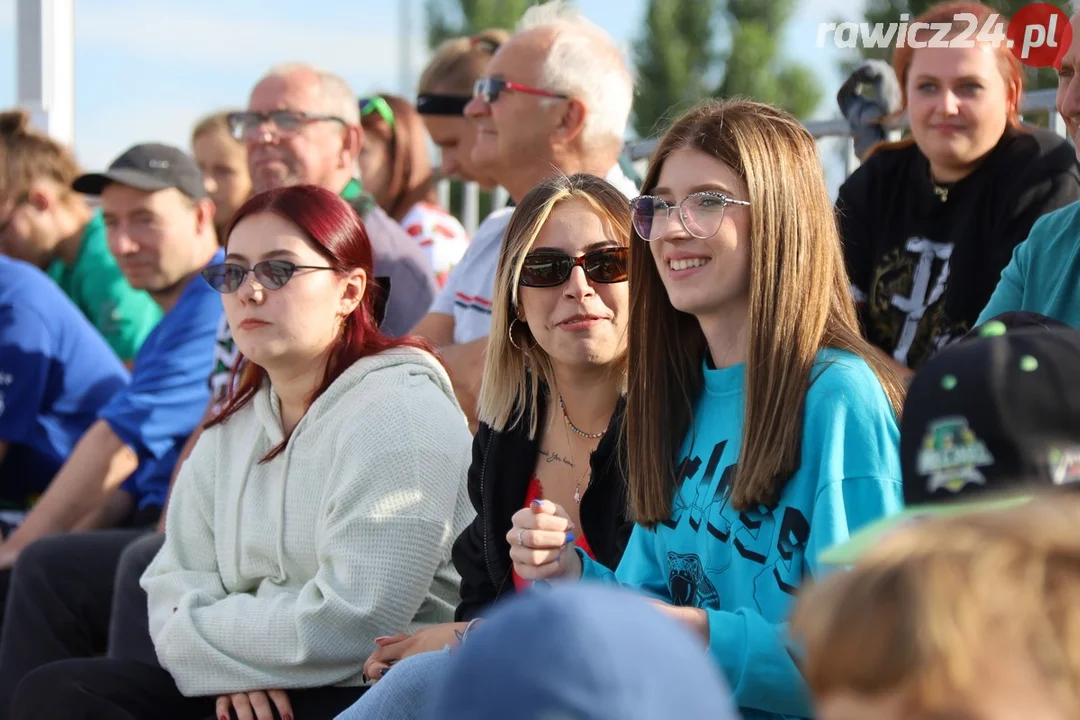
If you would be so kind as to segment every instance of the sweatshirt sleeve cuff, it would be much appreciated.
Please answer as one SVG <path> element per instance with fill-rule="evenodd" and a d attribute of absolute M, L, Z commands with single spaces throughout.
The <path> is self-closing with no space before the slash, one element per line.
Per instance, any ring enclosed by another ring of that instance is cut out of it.
<path fill-rule="evenodd" d="M 582 566 L 582 574 L 581 579 L 585 581 L 615 582 L 615 576 L 607 567 L 589 557 L 581 548 L 575 546 L 573 549 L 578 555 Z"/>

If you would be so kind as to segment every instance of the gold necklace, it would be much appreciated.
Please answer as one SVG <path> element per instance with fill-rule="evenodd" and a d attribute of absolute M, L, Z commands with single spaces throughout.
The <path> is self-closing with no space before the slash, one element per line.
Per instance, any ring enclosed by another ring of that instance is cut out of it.
<path fill-rule="evenodd" d="M 951 183 L 947 184 L 942 184 L 937 182 L 933 175 L 932 169 L 928 169 L 929 178 L 931 182 L 933 191 L 938 197 L 942 203 L 946 203 L 951 187 Z"/>

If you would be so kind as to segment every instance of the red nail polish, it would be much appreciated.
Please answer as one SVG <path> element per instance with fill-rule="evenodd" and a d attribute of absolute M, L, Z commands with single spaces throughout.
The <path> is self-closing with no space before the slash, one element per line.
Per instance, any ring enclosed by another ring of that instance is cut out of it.
<path fill-rule="evenodd" d="M 293 720 L 293 716 L 290 714 L 286 714 L 283 719 L 284 720 Z"/>

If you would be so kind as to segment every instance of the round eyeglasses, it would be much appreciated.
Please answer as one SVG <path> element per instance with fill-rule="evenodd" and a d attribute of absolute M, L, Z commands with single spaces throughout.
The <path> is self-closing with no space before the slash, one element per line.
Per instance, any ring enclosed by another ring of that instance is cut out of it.
<path fill-rule="evenodd" d="M 241 287 L 249 273 L 254 273 L 256 279 L 263 288 L 270 290 L 276 290 L 287 284 L 297 270 L 333 270 L 334 268 L 319 266 L 302 266 L 283 260 L 267 260 L 257 263 L 252 269 L 233 263 L 222 263 L 206 267 L 202 272 L 203 277 L 213 289 L 223 294 L 230 294 L 235 292 Z"/>
<path fill-rule="evenodd" d="M 678 209 L 678 216 L 683 226 L 690 235 L 699 239 L 705 239 L 711 237 L 717 233 L 723 220 L 724 212 L 728 205 L 736 205 L 749 206 L 751 202 L 735 199 L 723 193 L 711 191 L 703 191 L 689 195 L 680 203 L 672 205 L 661 198 L 653 196 L 640 196 L 630 201 L 630 207 L 633 226 L 642 239 L 652 242 L 659 239 L 667 232 L 672 210 Z"/>

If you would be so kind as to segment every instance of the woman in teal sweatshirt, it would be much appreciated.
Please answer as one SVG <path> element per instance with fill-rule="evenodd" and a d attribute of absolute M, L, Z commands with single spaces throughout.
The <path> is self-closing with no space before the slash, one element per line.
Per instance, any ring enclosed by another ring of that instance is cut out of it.
<path fill-rule="evenodd" d="M 509 536 L 516 572 L 532 581 L 563 577 L 613 580 L 657 598 L 658 606 L 697 630 L 727 677 L 745 719 L 811 717 L 810 702 L 785 625 L 799 586 L 818 573 L 817 554 L 869 522 L 901 509 L 898 419 L 904 386 L 860 334 L 835 221 L 813 138 L 793 116 L 769 106 L 745 101 L 710 102 L 689 112 L 673 124 L 653 155 L 641 196 L 632 202 L 631 285 L 627 435 L 630 507 L 636 526 L 615 574 L 567 548 L 568 521 L 548 503 L 538 503 L 516 514 Z"/>

